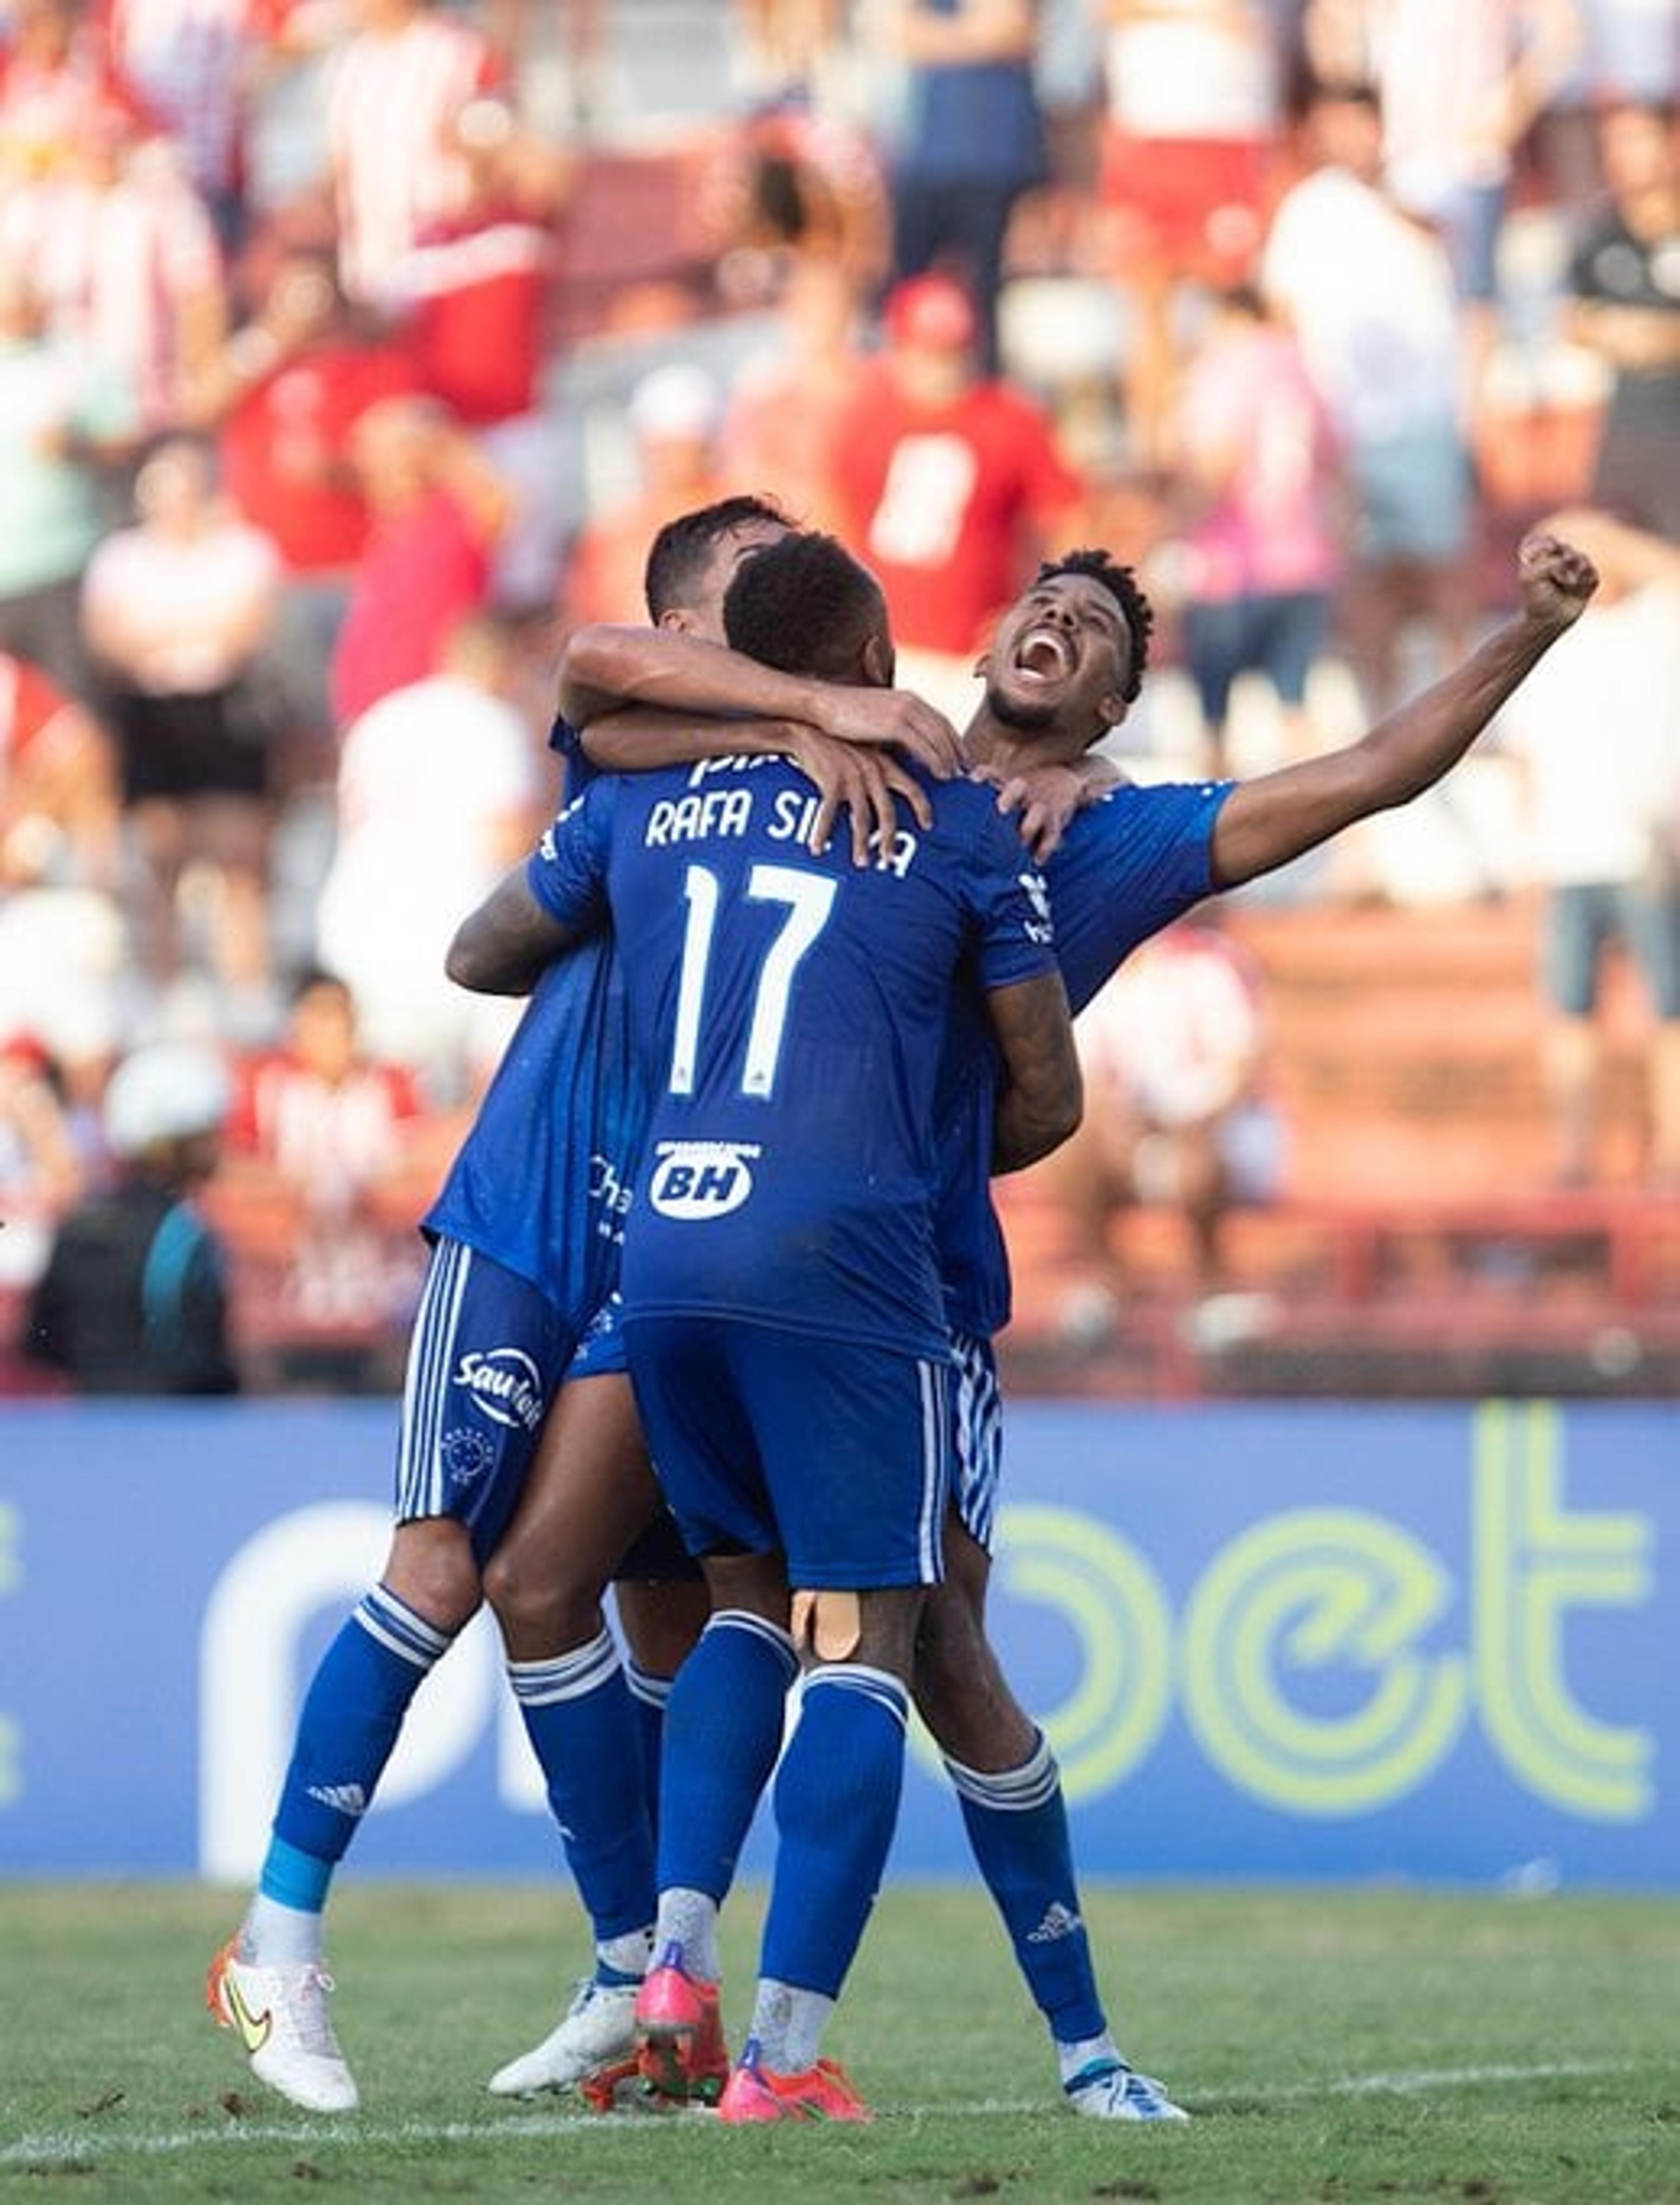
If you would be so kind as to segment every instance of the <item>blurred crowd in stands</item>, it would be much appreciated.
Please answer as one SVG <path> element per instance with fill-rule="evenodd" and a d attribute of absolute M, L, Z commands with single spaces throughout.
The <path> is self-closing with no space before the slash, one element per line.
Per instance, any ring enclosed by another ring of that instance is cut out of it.
<path fill-rule="evenodd" d="M 1561 507 L 1615 582 L 1582 627 L 1597 638 L 1423 813 L 1290 872 L 1269 894 L 1312 901 L 1593 891 L 1550 972 L 1560 1177 L 1590 1177 L 1593 973 L 1602 940 L 1625 932 L 1652 990 L 1653 1168 L 1680 1185 L 1680 169 L 1678 0 L 0 0 L 0 1288 L 28 1288 L 67 1210 L 117 1176 L 102 1113 L 115 1069 L 155 1043 L 207 1046 L 227 1062 L 247 1221 L 268 1201 L 293 1312 L 321 1322 L 399 1304 L 415 1275 L 401 1239 L 508 1029 L 442 979 L 449 931 L 543 824 L 556 791 L 546 737 L 557 647 L 574 623 L 642 617 L 642 555 L 662 520 L 730 490 L 751 489 L 844 537 L 882 577 L 907 685 L 965 719 L 987 624 L 1045 552 L 1101 541 L 1137 563 L 1160 612 L 1161 662 L 1124 736 L 1123 764 L 1139 776 L 1254 770 L 1349 736 L 1473 642 L 1523 527 Z M 1244 1159 L 1146 1123 L 1137 1156 L 1083 1152 L 1077 1168 L 1108 1185 L 1190 1188 L 1202 1269 L 1214 1268 L 1210 1186 L 1275 1187 L 1281 1137 L 1256 1120 L 1263 974 L 1226 979 L 1243 1029 L 1228 1053 Z M 1097 1094 L 1183 1094 L 1147 1001 L 1179 997 L 1142 971 L 1094 1043 Z M 1132 1029 L 1155 1033 L 1145 1061 L 1121 1067 Z"/>

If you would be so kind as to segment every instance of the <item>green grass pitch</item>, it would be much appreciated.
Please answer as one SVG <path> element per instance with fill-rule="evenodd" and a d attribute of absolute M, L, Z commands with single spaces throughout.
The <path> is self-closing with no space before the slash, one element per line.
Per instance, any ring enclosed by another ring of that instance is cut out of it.
<path fill-rule="evenodd" d="M 487 2097 L 484 2077 L 545 2032 L 585 1951 L 580 1917 L 561 1887 L 360 1883 L 346 1873 L 331 1917 L 338 2030 L 363 2090 L 363 2111 L 336 2122 L 300 2114 L 252 2081 L 234 2040 L 203 2012 L 204 1966 L 237 1917 L 239 1899 L 187 1885 L 0 1884 L 0 2197 L 79 2201 L 346 2199 L 401 2205 L 467 2199 L 658 2205 L 754 2201 L 1142 2200 L 1176 2205 L 1469 2200 L 1479 2205 L 1612 2205 L 1612 2201 L 1680 2201 L 1680 1899 L 1566 1895 L 1525 1899 L 1383 1888 L 1267 1890 L 1099 1887 L 1086 1905 L 1113 2018 L 1134 2062 L 1163 2078 L 1196 2117 L 1190 2125 L 1120 2126 L 1077 2119 L 1058 2102 L 1049 2052 L 983 1896 L 963 1887 L 888 1885 L 828 2042 L 877 2110 L 871 2127 L 727 2131 L 703 2116 L 592 2118 L 563 2098 L 508 2106 Z M 737 2034 L 749 2001 L 761 1893 L 746 1888 L 731 1903 L 726 1939 L 726 2015 Z"/>

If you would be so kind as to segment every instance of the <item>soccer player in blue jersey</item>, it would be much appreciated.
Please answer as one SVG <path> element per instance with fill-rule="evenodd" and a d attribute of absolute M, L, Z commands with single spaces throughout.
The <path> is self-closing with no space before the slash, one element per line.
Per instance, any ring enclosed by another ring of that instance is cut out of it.
<path fill-rule="evenodd" d="M 1042 1156 L 1077 1121 L 1078 1073 L 1037 879 L 988 793 L 965 782 L 928 789 L 929 823 L 899 826 L 868 869 L 809 848 L 810 793 L 785 761 L 766 758 L 599 782 L 565 814 L 523 879 L 513 877 L 457 935 L 450 970 L 467 984 L 519 987 L 608 910 L 622 950 L 635 1050 L 655 1075 L 645 1165 L 625 1232 L 622 1321 L 639 1404 L 668 1500 L 713 1593 L 713 1617 L 673 1688 L 665 1733 L 657 1958 L 636 2006 L 644 2076 L 669 2096 L 716 2083 L 726 2064 L 717 2000 L 717 1913 L 783 1738 L 783 1702 L 802 1655 L 807 1666 L 798 1719 L 775 1783 L 777 1853 L 751 2034 L 719 2102 L 724 2119 L 867 2119 L 866 2108 L 819 2045 L 878 1887 L 896 1816 L 916 1631 L 929 1586 L 938 1579 L 950 1429 L 946 1323 L 933 1244 L 939 1171 L 934 1110 L 947 1010 L 961 972 L 977 981 L 996 1050 L 993 1163 L 1011 1168 Z M 793 536 L 744 564 L 730 591 L 768 598 L 786 663 L 886 679 L 890 653 L 879 588 L 830 538 Z"/>
<path fill-rule="evenodd" d="M 623 1212 L 638 1148 L 643 1090 L 626 1053 L 623 997 L 608 942 L 590 942 L 544 972 L 424 1225 L 432 1251 L 411 1344 L 398 1446 L 395 1529 L 383 1570 L 323 1655 L 305 1698 L 258 1888 L 239 1932 L 214 1959 L 206 1991 L 212 2014 L 239 2033 L 258 2077 L 310 2111 L 348 2111 L 359 2095 L 330 2024 L 323 1922 L 331 1881 L 371 1800 L 415 1692 L 487 1596 L 498 1614 L 511 1679 L 597 1942 L 596 1968 L 543 2045 L 492 2079 L 505 2092 L 561 2085 L 632 2048 L 633 2000 L 650 1950 L 656 1890 L 645 1761 L 667 1679 L 697 1631 L 705 1603 L 672 1583 L 670 1554 L 640 1540 L 658 1506 L 624 1375 L 608 1340 L 579 1343 L 614 1286 Z M 720 636 L 721 594 L 739 558 L 787 532 L 787 519 L 763 501 L 742 496 L 682 518 L 661 534 L 650 555 L 650 610 L 678 628 Z M 939 749 L 940 721 L 917 700 L 876 698 L 838 704 L 833 723 L 842 731 Z M 616 1571 L 620 1614 L 635 1655 L 627 1679 L 600 1602 Z M 886 799 L 866 764 L 843 765 L 839 787 L 879 807 Z M 759 702 L 811 707 L 809 684 L 764 691 Z"/>
<path fill-rule="evenodd" d="M 1519 550 L 1520 609 L 1461 666 L 1345 749 L 1246 782 L 1110 787 L 1093 801 L 1085 755 L 1137 698 L 1148 660 L 1151 613 L 1130 571 L 1096 551 L 1050 563 L 1002 618 L 978 669 L 986 686 L 964 741 L 975 766 L 1000 784 L 1000 799 L 1059 841 L 1045 864 L 1060 961 L 1074 1008 L 1086 1003 L 1133 947 L 1204 898 L 1273 871 L 1362 817 L 1410 799 L 1445 775 L 1588 601 L 1595 580 L 1590 563 L 1571 547 L 1540 535 Z M 992 1340 L 1010 1314 L 1007 1257 L 988 1190 L 988 1055 L 971 1026 L 954 1038 L 940 1145 L 951 1168 L 940 1215 L 940 1259 L 959 1370 L 953 1514 L 947 1526 L 947 1577 L 925 1605 L 914 1678 L 917 1706 L 943 1751 L 976 1855 L 1054 2042 L 1067 2101 L 1077 2113 L 1111 2119 L 1175 2119 L 1180 2109 L 1119 2055 L 1105 2018 L 1078 1905 L 1063 1798 L 1050 1745 L 1011 1692 L 985 1629 L 1000 1449 L 1000 1406 Z M 622 697 L 727 708 L 734 698 L 715 653 L 698 662 L 659 640 L 619 669 Z M 613 764 L 645 763 L 660 733 L 646 717 L 618 717 L 592 736 Z M 751 695 L 757 676 L 742 663 L 739 696 Z M 692 746 L 702 734 L 685 718 L 680 740 Z"/>

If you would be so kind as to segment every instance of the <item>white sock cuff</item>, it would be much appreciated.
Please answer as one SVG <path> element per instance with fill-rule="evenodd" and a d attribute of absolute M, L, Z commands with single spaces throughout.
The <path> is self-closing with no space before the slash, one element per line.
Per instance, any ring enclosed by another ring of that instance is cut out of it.
<path fill-rule="evenodd" d="M 1060 1785 L 1060 1770 L 1047 1738 L 1041 1732 L 1033 1754 L 1016 1768 L 994 1773 L 974 1770 L 947 1756 L 943 1757 L 945 1769 L 958 1795 L 977 1804 L 1006 1811 L 1027 1811 L 1041 1806 L 1055 1795 Z"/>
<path fill-rule="evenodd" d="M 378 1644 L 423 1672 L 429 1672 L 453 1643 L 452 1635 L 430 1624 L 382 1583 L 372 1587 L 358 1604 L 351 1619 Z"/>
<path fill-rule="evenodd" d="M 647 1706 L 662 1710 L 668 1702 L 674 1680 L 671 1677 L 646 1670 L 632 1660 L 626 1664 L 626 1680 L 632 1697 Z"/>
<path fill-rule="evenodd" d="M 543 1706 L 585 1697 L 622 1672 L 617 1645 L 609 1630 L 604 1626 L 594 1640 L 549 1660 L 531 1662 L 508 1662 L 505 1667 L 515 1698 L 524 1706 Z"/>
<path fill-rule="evenodd" d="M 721 1609 L 711 1614 L 703 1627 L 702 1637 L 723 1629 L 737 1630 L 762 1639 L 779 1655 L 789 1679 L 798 1671 L 798 1657 L 793 1637 L 787 1630 L 750 1611 Z"/>
<path fill-rule="evenodd" d="M 903 1681 L 893 1673 L 850 1662 L 819 1664 L 807 1672 L 802 1686 L 802 1699 L 816 1690 L 826 1687 L 851 1691 L 874 1700 L 894 1716 L 901 1727 L 907 1727 L 910 1697 Z"/>

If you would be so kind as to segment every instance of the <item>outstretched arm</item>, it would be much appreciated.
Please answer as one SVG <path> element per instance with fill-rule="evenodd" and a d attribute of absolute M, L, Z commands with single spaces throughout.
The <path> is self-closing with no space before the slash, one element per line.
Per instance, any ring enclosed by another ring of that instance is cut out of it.
<path fill-rule="evenodd" d="M 1586 554 L 1556 537 L 1538 532 L 1525 538 L 1518 551 L 1520 609 L 1453 671 L 1348 746 L 1237 785 L 1221 808 L 1212 837 L 1211 862 L 1215 887 L 1227 889 L 1269 871 L 1309 851 L 1360 819 L 1410 800 L 1440 779 L 1462 756 L 1546 652 L 1581 615 L 1597 585 L 1597 573 Z"/>
<path fill-rule="evenodd" d="M 942 777 L 961 773 L 965 764 L 956 733 L 941 712 L 909 692 L 821 681 L 776 670 L 718 644 L 668 629 L 597 624 L 579 630 L 568 639 L 560 673 L 559 709 L 573 727 L 583 729 L 625 704 L 638 704 L 714 718 L 756 717 L 801 723 L 835 740 L 896 750 Z"/>

